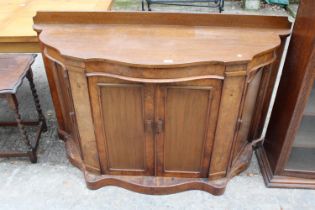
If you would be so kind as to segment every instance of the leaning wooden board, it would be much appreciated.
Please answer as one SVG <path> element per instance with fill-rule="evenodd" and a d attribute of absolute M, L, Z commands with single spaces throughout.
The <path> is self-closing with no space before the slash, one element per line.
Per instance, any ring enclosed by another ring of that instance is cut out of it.
<path fill-rule="evenodd" d="M 91 188 L 95 189 L 105 185 L 115 185 L 139 192 L 154 194 L 163 194 L 195 189 L 204 190 L 214 194 L 222 194 L 229 179 L 246 168 L 251 160 L 252 148 L 258 141 L 254 137 L 259 136 L 260 124 L 264 118 L 261 113 L 270 100 L 270 94 L 285 40 L 290 32 L 290 24 L 286 17 L 226 15 L 128 12 L 39 12 L 34 18 L 34 29 L 38 32 L 44 58 L 49 67 L 45 70 L 55 85 L 55 108 L 59 110 L 59 131 L 66 140 L 67 150 L 70 160 L 84 171 L 87 184 Z"/>
<path fill-rule="evenodd" d="M 37 11 L 105 11 L 110 10 L 113 0 L 1 0 L 0 3 L 0 52 L 40 52 L 40 49 L 36 35 L 36 33 L 32 30 L 32 26 L 33 22 L 32 19 L 35 15 Z"/>

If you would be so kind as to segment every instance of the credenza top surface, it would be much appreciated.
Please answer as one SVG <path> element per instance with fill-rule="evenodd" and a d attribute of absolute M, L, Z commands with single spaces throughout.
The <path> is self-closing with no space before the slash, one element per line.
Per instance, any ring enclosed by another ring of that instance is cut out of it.
<path fill-rule="evenodd" d="M 290 23 L 283 17 L 263 17 L 244 16 L 238 15 L 227 15 L 223 16 L 206 14 L 186 14 L 163 13 L 125 13 L 121 12 L 87 13 L 55 13 L 49 16 L 43 12 L 34 17 L 34 29 L 41 32 L 39 38 L 41 42 L 59 51 L 62 55 L 82 59 L 98 59 L 138 66 L 152 66 L 150 67 L 185 65 L 210 62 L 241 63 L 247 62 L 257 55 L 273 50 L 281 44 L 280 36 L 287 36 L 290 31 Z"/>

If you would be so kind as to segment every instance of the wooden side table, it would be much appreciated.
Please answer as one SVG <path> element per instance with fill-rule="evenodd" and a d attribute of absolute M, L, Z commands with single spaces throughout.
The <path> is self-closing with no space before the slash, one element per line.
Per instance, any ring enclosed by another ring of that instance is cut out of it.
<path fill-rule="evenodd" d="M 20 132 L 22 136 L 22 139 L 26 145 L 29 150 L 25 152 L 9 151 L 0 152 L 0 157 L 19 157 L 28 156 L 33 164 L 37 162 L 37 150 L 41 133 L 47 131 L 46 121 L 41 109 L 38 97 L 33 80 L 33 75 L 31 65 L 34 61 L 36 55 L 24 54 L 4 54 L 0 56 L 0 74 L 1 78 L 0 83 L 0 97 L 6 98 L 10 107 L 15 113 L 16 122 L 0 122 L 0 126 L 18 126 Z M 38 114 L 38 121 L 22 121 L 19 111 L 19 107 L 18 102 L 16 95 L 17 89 L 21 86 L 22 82 L 25 77 L 28 79 Z M 32 144 L 26 132 L 24 125 L 34 125 L 38 127 L 35 139 L 35 143 Z"/>

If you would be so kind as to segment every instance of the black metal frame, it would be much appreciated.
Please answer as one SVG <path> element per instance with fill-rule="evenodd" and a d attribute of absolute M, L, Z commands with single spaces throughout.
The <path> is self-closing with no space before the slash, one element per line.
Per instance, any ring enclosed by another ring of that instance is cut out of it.
<path fill-rule="evenodd" d="M 148 11 L 152 11 L 151 6 L 153 4 L 160 4 L 169 5 L 182 6 L 201 7 L 218 8 L 220 13 L 224 10 L 224 0 L 142 0 L 142 11 L 145 11 L 145 2 L 146 2 L 148 10 Z M 197 5 L 193 3 L 209 3 L 209 5 Z M 210 5 L 210 3 L 215 3 L 212 5 Z"/>

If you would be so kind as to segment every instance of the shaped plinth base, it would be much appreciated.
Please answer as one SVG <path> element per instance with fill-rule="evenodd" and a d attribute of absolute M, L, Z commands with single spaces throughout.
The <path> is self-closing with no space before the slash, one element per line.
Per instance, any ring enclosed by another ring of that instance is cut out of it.
<path fill-rule="evenodd" d="M 227 183 L 231 177 L 246 169 L 248 165 L 252 151 L 251 147 L 246 147 L 249 149 L 244 149 L 237 161 L 233 164 L 234 166 L 227 177 L 214 180 L 210 180 L 207 178 L 191 178 L 169 177 L 145 176 L 112 175 L 104 175 L 88 170 L 83 162 L 75 144 L 71 138 L 68 138 L 62 134 L 65 143 L 68 157 L 71 163 L 83 171 L 88 189 L 98 189 L 104 186 L 116 186 L 140 193 L 157 195 L 166 194 L 170 194 L 190 190 L 200 190 L 205 191 L 214 195 L 220 195 L 224 193 Z M 244 159 L 248 161 L 240 161 Z"/>

